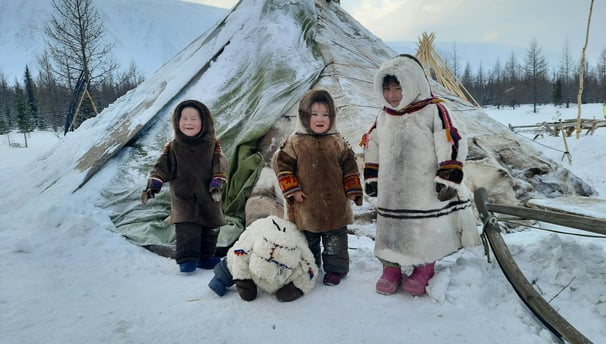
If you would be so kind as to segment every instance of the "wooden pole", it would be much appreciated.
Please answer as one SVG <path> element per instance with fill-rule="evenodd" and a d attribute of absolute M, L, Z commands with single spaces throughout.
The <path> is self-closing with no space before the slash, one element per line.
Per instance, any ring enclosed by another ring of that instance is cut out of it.
<path fill-rule="evenodd" d="M 459 97 L 470 102 L 475 106 L 480 107 L 479 103 L 475 99 L 471 93 L 466 89 L 462 83 L 458 82 L 444 61 L 435 50 L 433 47 L 433 42 L 435 38 L 435 33 L 430 33 L 424 32 L 419 40 L 416 56 L 423 66 L 427 77 L 436 81 Z"/>
<path fill-rule="evenodd" d="M 582 131 L 580 123 L 581 123 L 581 113 L 582 97 L 584 80 L 585 60 L 586 50 L 588 43 L 590 25 L 591 21 L 592 11 L 594 0 L 591 0 L 590 7 L 587 24 L 586 35 L 584 45 L 582 49 L 579 78 L 579 89 L 577 97 L 577 104 L 578 110 L 576 130 L 576 138 L 579 139 L 581 131 Z"/>
<path fill-rule="evenodd" d="M 488 201 L 488 194 L 484 188 L 480 188 L 474 192 L 474 197 L 476 205 L 484 226 L 484 232 L 489 242 L 498 263 L 506 277 L 520 298 L 546 327 L 561 340 L 576 344 L 589 343 L 593 343 L 581 333 L 564 318 L 552 307 L 543 298 L 534 288 L 534 287 L 526 278 L 515 262 L 513 257 L 500 233 L 500 228 L 497 220 L 495 216 L 489 213 L 490 209 Z"/>
<path fill-rule="evenodd" d="M 562 159 L 563 161 L 564 156 L 567 156 L 569 164 L 570 165 L 572 165 L 572 159 L 569 150 L 566 137 L 567 135 L 568 134 L 564 132 L 564 128 L 563 127 L 561 119 L 560 122 L 560 132 L 561 132 L 564 143 L 565 148 L 565 152 L 563 154 Z"/>
<path fill-rule="evenodd" d="M 81 106 L 84 96 L 84 92 L 80 97 L 78 101 L 78 104 L 75 111 L 71 122 L 69 127 L 69 131 L 73 129 L 73 126 L 79 113 L 79 110 Z"/>
<path fill-rule="evenodd" d="M 93 99 L 88 90 L 87 88 L 85 91 L 85 92 L 91 104 L 96 115 L 98 115 L 98 111 L 95 103 Z"/>

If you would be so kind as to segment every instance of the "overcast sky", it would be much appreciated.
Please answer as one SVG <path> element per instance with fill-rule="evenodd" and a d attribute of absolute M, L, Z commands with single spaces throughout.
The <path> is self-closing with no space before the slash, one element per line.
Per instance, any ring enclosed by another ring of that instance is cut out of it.
<path fill-rule="evenodd" d="M 566 42 L 573 55 L 579 55 L 584 43 L 591 0 L 408 0 L 341 0 L 341 6 L 369 30 L 385 41 L 417 41 L 423 32 L 435 32 L 437 41 L 458 43 L 473 42 L 494 43 L 524 48 L 528 48 L 534 38 L 543 52 L 561 53 Z M 606 1 L 599 0 L 594 1 L 588 48 L 596 54 L 606 48 L 606 38 L 603 34 L 606 30 Z M 185 0 L 230 9 L 236 4 L 238 0 Z"/>

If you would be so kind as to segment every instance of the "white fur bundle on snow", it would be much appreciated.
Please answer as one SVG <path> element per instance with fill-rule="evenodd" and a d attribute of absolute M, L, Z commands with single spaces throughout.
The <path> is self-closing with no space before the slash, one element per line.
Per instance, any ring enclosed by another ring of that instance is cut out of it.
<path fill-rule="evenodd" d="M 291 282 L 304 293 L 309 292 L 314 286 L 318 270 L 304 234 L 292 223 L 276 216 L 269 216 L 253 222 L 241 235 L 227 253 L 227 263 L 234 280 L 252 279 L 260 288 L 268 293 L 273 293 L 285 285 Z"/>

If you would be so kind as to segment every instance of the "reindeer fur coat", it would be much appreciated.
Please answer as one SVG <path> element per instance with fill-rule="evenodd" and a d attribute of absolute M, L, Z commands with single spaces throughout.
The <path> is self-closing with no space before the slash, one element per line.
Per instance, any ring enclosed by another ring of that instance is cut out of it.
<path fill-rule="evenodd" d="M 353 216 L 348 195 L 354 195 L 356 204 L 361 205 L 363 196 L 357 163 L 352 149 L 342 136 L 336 131 L 336 110 L 333 99 L 326 90 L 311 90 L 301 100 L 295 130 L 275 154 L 271 162 L 275 171 L 286 202 L 286 214 L 288 219 L 297 225 L 299 229 L 316 233 L 325 232 L 341 228 L 353 222 Z M 314 134 L 309 126 L 311 104 L 318 101 L 328 103 L 330 122 L 330 129 L 324 134 Z M 292 200 L 293 192 L 302 190 L 307 196 L 303 202 L 297 203 Z"/>
<path fill-rule="evenodd" d="M 438 109 L 439 100 L 433 97 L 428 80 L 420 63 L 412 56 L 402 55 L 383 63 L 375 78 L 375 92 L 385 109 L 378 114 L 375 124 L 366 136 L 366 144 L 364 152 L 365 166 L 365 184 L 372 180 L 377 181 L 377 214 L 375 248 L 375 255 L 384 260 L 402 265 L 417 265 L 432 262 L 457 250 L 463 245 L 475 245 L 479 243 L 479 237 L 471 208 L 470 193 L 461 181 L 440 178 L 438 171 L 446 166 L 457 166 L 462 179 L 462 168 L 467 152 L 466 138 L 460 136 L 464 128 L 446 115 L 441 114 Z M 383 96 L 383 80 L 386 75 L 394 75 L 402 88 L 403 98 L 396 109 L 392 109 Z M 437 199 L 436 182 L 458 189 L 458 197 L 443 202 Z M 432 98 L 432 102 L 410 112 L 403 111 L 412 104 L 419 105 Z M 455 146 L 453 136 L 460 138 Z"/>

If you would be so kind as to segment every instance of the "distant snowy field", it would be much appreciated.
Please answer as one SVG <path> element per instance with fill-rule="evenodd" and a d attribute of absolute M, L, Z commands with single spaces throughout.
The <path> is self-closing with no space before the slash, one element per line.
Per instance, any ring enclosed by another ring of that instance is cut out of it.
<path fill-rule="evenodd" d="M 606 128 L 600 128 L 595 131 L 593 135 L 586 135 L 586 131 L 582 132 L 578 140 L 574 134 L 566 139 L 572 163 L 570 164 L 566 155 L 564 140 L 561 135 L 557 137 L 545 134 L 535 140 L 537 149 L 541 150 L 545 156 L 561 164 L 596 189 L 601 199 L 606 199 L 606 174 L 598 171 L 605 171 L 606 165 Z M 556 107 L 552 105 L 538 106 L 536 115 L 531 105 L 526 105 L 513 109 L 505 107 L 498 110 L 494 108 L 488 108 L 484 111 L 497 121 L 507 126 L 526 125 L 557 121 L 577 118 L 578 109 L 576 104 L 571 104 L 568 108 L 564 106 Z M 581 118 L 604 120 L 603 109 L 603 104 L 584 104 L 581 109 Z M 524 132 L 520 131 L 520 137 L 532 141 L 537 133 Z"/>
<path fill-rule="evenodd" d="M 410 342 L 435 343 L 560 343 L 532 314 L 519 299 L 494 261 L 488 264 L 482 247 L 459 251 L 439 261 L 426 297 L 411 297 L 400 292 L 391 296 L 378 295 L 373 289 L 381 268 L 373 253 L 373 241 L 364 235 L 349 235 L 351 271 L 339 286 L 327 287 L 320 283 L 306 296 L 292 303 L 284 304 L 263 293 L 253 302 L 242 301 L 233 289 L 220 299 L 207 288 L 212 272 L 200 270 L 189 276 L 180 274 L 174 262 L 131 244 L 113 232 L 108 216 L 92 203 L 80 202 L 78 193 L 63 198 L 45 193 L 26 200 L 17 188 L 9 187 L 0 200 L 0 343 L 235 343 L 397 343 Z M 594 343 L 606 343 L 606 243 L 604 238 L 578 237 L 531 229 L 503 235 L 511 251 L 526 276 L 555 309 Z M 536 147 L 594 187 L 606 199 L 606 128 L 600 128 L 593 135 L 567 138 L 572 165 L 566 160 L 563 138 L 546 136 L 535 140 Z M 0 136 L 0 172 L 4 184 L 37 185 L 38 179 L 25 180 L 19 173 L 23 167 L 35 169 L 37 157 L 45 156 L 63 137 L 46 131 L 28 134 L 28 148 L 9 148 L 7 135 Z M 576 117 L 577 108 L 540 107 L 537 114 L 532 113 L 532 107 L 526 105 L 515 109 L 486 109 L 487 113 L 505 126 L 541 123 Z M 582 107 L 582 118 L 602 118 L 602 104 L 587 104 Z M 374 223 L 355 223 L 350 228 L 357 233 L 374 233 Z M 15 145 L 24 146 L 24 134 L 10 133 L 10 141 Z M 539 228 L 576 232 L 569 229 L 547 224 L 536 224 Z M 534 133 L 522 133 L 519 140 L 532 140 Z M 367 202 L 359 211 L 365 212 L 371 203 Z"/>

